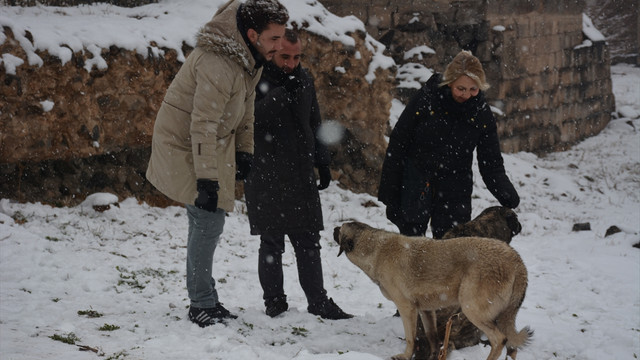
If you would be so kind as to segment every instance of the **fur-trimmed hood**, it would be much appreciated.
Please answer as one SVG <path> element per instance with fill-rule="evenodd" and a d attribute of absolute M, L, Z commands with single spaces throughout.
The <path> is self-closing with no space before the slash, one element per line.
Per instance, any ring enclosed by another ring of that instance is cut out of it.
<path fill-rule="evenodd" d="M 233 0 L 228 2 L 220 8 L 209 22 L 202 27 L 196 35 L 196 46 L 207 52 L 213 52 L 230 58 L 239 64 L 248 71 L 252 72 L 255 66 L 256 62 L 251 53 L 250 50 L 238 28 L 237 18 L 236 14 L 241 3 L 239 0 Z"/>

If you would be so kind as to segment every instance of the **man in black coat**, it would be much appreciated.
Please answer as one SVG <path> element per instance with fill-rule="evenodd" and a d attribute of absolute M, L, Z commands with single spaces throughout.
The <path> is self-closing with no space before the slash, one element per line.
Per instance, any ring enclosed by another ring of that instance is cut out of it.
<path fill-rule="evenodd" d="M 262 77 L 256 89 L 254 140 L 254 158 L 251 169 L 245 183 L 245 195 L 252 235 L 261 235 L 258 272 L 264 295 L 266 314 L 272 317 L 279 315 L 289 308 L 283 288 L 282 254 L 284 250 L 284 238 L 287 234 L 295 250 L 300 283 L 308 301 L 308 311 L 325 319 L 345 319 L 353 316 L 344 312 L 328 297 L 323 285 L 323 279 L 319 239 L 323 224 L 322 210 L 318 191 L 328 187 L 331 179 L 329 167 L 331 158 L 327 148 L 316 136 L 321 120 L 313 80 L 308 71 L 300 66 L 301 44 L 296 33 L 288 29 L 282 42 L 282 49 L 278 51 L 270 63 L 265 64 Z M 318 169 L 320 184 L 316 186 L 314 167 Z"/>

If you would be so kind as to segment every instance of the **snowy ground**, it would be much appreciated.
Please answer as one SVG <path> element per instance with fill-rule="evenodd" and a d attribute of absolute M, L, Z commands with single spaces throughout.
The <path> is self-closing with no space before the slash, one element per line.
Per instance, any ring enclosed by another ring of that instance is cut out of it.
<path fill-rule="evenodd" d="M 237 202 L 237 211 L 229 215 L 214 263 L 221 301 L 240 317 L 228 324 L 202 329 L 186 320 L 187 300 L 184 279 L 185 240 L 188 220 L 182 207 L 154 208 L 130 199 L 121 199 L 120 206 L 101 213 L 86 207 L 54 208 L 40 204 L 20 204 L 8 199 L 0 200 L 0 358 L 8 360 L 37 359 L 333 359 L 362 360 L 385 359 L 404 350 L 402 320 L 392 316 L 396 307 L 382 296 L 374 284 L 343 256 L 336 257 L 338 250 L 331 237 L 331 228 L 353 218 L 381 228 L 395 230 L 385 218 L 383 206 L 364 207 L 365 203 L 379 204 L 373 197 L 341 190 L 335 182 L 322 194 L 326 230 L 322 234 L 325 284 L 330 296 L 356 318 L 340 321 L 326 321 L 307 313 L 303 294 L 297 282 L 293 252 L 289 245 L 285 254 L 285 285 L 292 309 L 273 320 L 264 314 L 257 274 L 258 237 L 250 236 L 243 202 Z M 506 166 L 523 199 L 517 211 L 524 230 L 511 244 L 522 256 L 529 270 L 529 289 L 518 318 L 518 328 L 529 325 L 536 331 L 533 342 L 517 354 L 520 360 L 543 359 L 636 359 L 640 354 L 640 250 L 631 246 L 640 241 L 640 119 L 615 118 L 602 133 L 566 151 L 541 158 L 529 153 L 505 154 Z M 640 68 L 618 65 L 612 69 L 617 107 L 640 113 Z M 450 352 L 449 360 L 485 359 L 490 348 L 478 346 Z M 475 188 L 474 215 L 496 203 L 481 183 Z M 590 222 L 592 231 L 572 232 L 573 223 Z M 624 231 L 605 238 L 605 231 L 614 224 Z M 75 346 L 53 339 L 75 339 Z"/>

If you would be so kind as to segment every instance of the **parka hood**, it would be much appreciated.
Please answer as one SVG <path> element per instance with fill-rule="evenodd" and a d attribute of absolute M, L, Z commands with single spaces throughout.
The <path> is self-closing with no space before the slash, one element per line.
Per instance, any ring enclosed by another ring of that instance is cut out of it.
<path fill-rule="evenodd" d="M 252 55 L 248 46 L 239 30 L 236 15 L 241 2 L 239 1 L 230 1 L 221 7 L 211 20 L 200 29 L 196 36 L 196 46 L 207 52 L 213 52 L 230 58 L 248 71 L 252 72 L 256 62 Z"/>

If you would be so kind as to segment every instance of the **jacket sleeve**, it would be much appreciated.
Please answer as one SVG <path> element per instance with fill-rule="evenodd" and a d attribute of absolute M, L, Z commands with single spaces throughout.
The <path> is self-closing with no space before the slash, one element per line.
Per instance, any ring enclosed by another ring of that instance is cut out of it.
<path fill-rule="evenodd" d="M 518 194 L 512 183 L 507 176 L 504 167 L 503 159 L 500 148 L 495 118 L 486 104 L 482 115 L 487 117 L 487 126 L 483 134 L 477 147 L 477 156 L 480 173 L 488 189 L 500 203 L 502 205 L 509 208 L 515 208 L 519 205 L 520 199 Z"/>
<path fill-rule="evenodd" d="M 420 116 L 419 112 L 420 104 L 429 100 L 424 97 L 424 93 L 421 91 L 410 101 L 401 114 L 390 136 L 389 143 L 383 164 L 378 194 L 378 199 L 388 205 L 397 204 L 400 202 L 400 198 L 404 165 L 409 153 L 411 147 L 412 135 Z"/>
<path fill-rule="evenodd" d="M 315 88 L 313 84 L 313 80 L 310 76 L 310 89 L 312 100 L 311 98 L 312 103 L 310 113 L 310 125 L 314 135 L 315 143 L 314 166 L 328 166 L 331 162 L 331 156 L 325 141 L 319 137 L 319 132 L 322 122 L 321 115 Z"/>
<path fill-rule="evenodd" d="M 191 115 L 190 133 L 191 137 L 194 166 L 196 178 L 218 180 L 218 169 L 216 149 L 217 145 L 217 131 L 222 118 L 222 112 L 230 97 L 233 80 L 229 78 L 231 71 L 225 66 L 221 66 L 221 62 L 216 55 L 204 54 L 197 61 L 195 68 L 195 75 L 196 86 L 193 98 L 193 109 Z"/>

